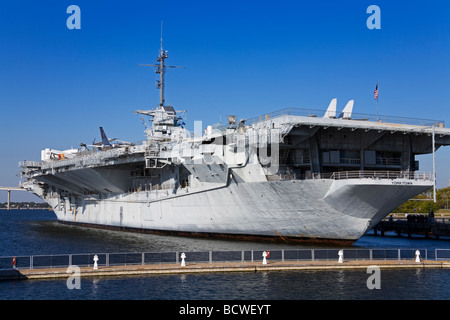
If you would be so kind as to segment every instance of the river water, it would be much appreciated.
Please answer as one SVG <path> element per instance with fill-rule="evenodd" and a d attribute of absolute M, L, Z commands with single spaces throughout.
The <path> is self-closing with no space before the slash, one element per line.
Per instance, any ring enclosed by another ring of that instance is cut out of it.
<path fill-rule="evenodd" d="M 0 281 L 0 300 L 71 300 L 75 299 L 86 300 L 237 300 L 381 300 L 401 299 L 440 300 L 450 298 L 450 271 L 443 269 L 418 269 L 382 270 L 380 274 L 380 289 L 369 289 L 367 285 L 369 274 L 364 270 L 312 271 L 285 271 L 194 274 L 81 278 L 80 289 L 68 289 L 66 279 L 48 280 Z M 183 237 L 174 237 L 104 230 L 64 225 L 57 222 L 53 213 L 45 210 L 0 210 L 0 256 L 109 252 L 203 251 L 212 250 L 248 250 L 318 248 L 327 248 L 308 245 L 238 241 L 213 240 Z M 450 240 L 436 240 L 419 238 L 365 236 L 352 245 L 356 248 L 391 248 L 426 249 L 430 252 L 437 248 L 450 248 Z"/>

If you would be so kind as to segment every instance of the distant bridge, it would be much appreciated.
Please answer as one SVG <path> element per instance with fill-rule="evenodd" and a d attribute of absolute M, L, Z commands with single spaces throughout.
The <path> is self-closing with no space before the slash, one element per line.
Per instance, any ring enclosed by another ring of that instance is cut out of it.
<path fill-rule="evenodd" d="M 0 190 L 4 190 L 8 192 L 8 199 L 7 206 L 7 210 L 10 210 L 10 195 L 11 191 L 27 191 L 27 189 L 20 187 L 0 187 Z"/>

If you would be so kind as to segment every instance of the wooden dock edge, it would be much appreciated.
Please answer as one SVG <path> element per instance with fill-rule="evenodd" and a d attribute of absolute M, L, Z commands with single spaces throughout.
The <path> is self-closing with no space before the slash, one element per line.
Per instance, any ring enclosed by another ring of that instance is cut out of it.
<path fill-rule="evenodd" d="M 167 275 L 191 273 L 234 272 L 261 272 L 272 271 L 317 270 L 367 269 L 370 266 L 376 266 L 382 269 L 417 268 L 450 268 L 450 261 L 444 261 L 426 260 L 419 262 L 411 260 L 353 260 L 340 263 L 336 261 L 323 261 L 275 262 L 268 261 L 268 264 L 240 262 L 192 263 L 187 262 L 185 266 L 170 264 L 165 265 L 161 264 L 109 266 L 110 267 L 100 266 L 95 270 L 91 267 L 80 267 L 80 277 L 127 276 L 154 275 Z M 57 278 L 67 278 L 73 275 L 73 271 L 68 270 L 68 268 L 48 268 L 42 269 L 13 269 L 0 271 L 0 280 L 48 279 Z"/>

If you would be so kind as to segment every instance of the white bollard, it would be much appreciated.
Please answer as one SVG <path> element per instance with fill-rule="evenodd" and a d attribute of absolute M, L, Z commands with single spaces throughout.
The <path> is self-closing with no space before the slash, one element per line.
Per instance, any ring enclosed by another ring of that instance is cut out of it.
<path fill-rule="evenodd" d="M 338 263 L 343 263 L 343 254 L 344 256 L 343 251 L 342 249 L 338 251 L 339 258 Z"/>
<path fill-rule="evenodd" d="M 93 259 L 94 260 L 94 264 L 93 268 L 94 270 L 98 269 L 98 265 L 97 263 L 99 259 L 97 255 L 95 255 Z"/>
<path fill-rule="evenodd" d="M 182 258 L 181 265 L 181 266 L 185 266 L 185 260 L 186 256 L 184 252 L 181 254 L 181 260 Z"/>
<path fill-rule="evenodd" d="M 262 251 L 264 252 L 262 253 L 263 259 L 262 264 L 266 265 L 267 264 L 267 260 L 266 259 L 267 255 L 268 255 L 266 251 Z"/>
<path fill-rule="evenodd" d="M 416 258 L 415 261 L 416 262 L 420 263 L 421 262 L 420 257 L 420 251 L 418 250 L 416 250 L 415 253 Z"/>

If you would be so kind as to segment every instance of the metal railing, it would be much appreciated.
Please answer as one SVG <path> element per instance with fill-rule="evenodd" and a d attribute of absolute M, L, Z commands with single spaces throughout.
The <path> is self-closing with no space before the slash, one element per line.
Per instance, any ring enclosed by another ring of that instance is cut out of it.
<path fill-rule="evenodd" d="M 427 180 L 432 181 L 432 173 L 403 172 L 401 171 L 388 171 L 368 170 L 360 171 L 350 171 L 334 172 L 329 174 L 329 178 L 337 180 L 356 179 L 368 178 L 377 179 L 398 179 L 421 180 Z M 321 173 L 324 177 L 328 174 L 325 173 Z"/>
<path fill-rule="evenodd" d="M 108 160 L 131 154 L 140 153 L 144 153 L 145 149 L 145 146 L 141 145 L 128 146 L 107 150 L 93 150 L 77 153 L 74 157 L 58 160 L 53 159 L 49 161 L 20 161 L 18 165 L 25 174 L 41 170 L 55 169 L 73 166 L 77 167 L 96 166 L 105 164 Z M 125 158 L 121 161 L 128 162 L 126 161 L 133 162 L 136 160 Z"/>
<path fill-rule="evenodd" d="M 407 117 L 403 117 L 380 115 L 368 114 L 356 113 L 352 113 L 352 119 L 386 123 L 403 124 L 425 126 L 445 127 L 445 122 L 440 120 L 426 119 L 415 118 Z M 326 111 L 327 110 L 322 110 L 302 108 L 286 108 L 279 110 L 254 117 L 246 120 L 246 125 L 250 125 L 258 122 L 282 116 L 292 115 L 293 116 L 318 117 L 323 117 Z"/>
<path fill-rule="evenodd" d="M 78 254 L 39 255 L 25 256 L 0 256 L 0 270 L 9 270 L 13 268 L 13 258 L 15 262 L 15 268 L 20 269 L 61 268 L 66 268 L 71 265 L 76 265 L 80 267 L 92 267 L 94 263 L 94 255 L 98 257 L 98 266 L 115 266 L 161 264 L 179 264 L 181 260 L 181 254 L 185 252 L 186 262 L 193 263 L 240 262 L 262 262 L 264 250 L 236 250 L 232 251 L 158 252 L 100 253 Z M 340 249 L 276 249 L 270 250 L 270 261 L 279 261 L 283 262 L 296 261 L 338 261 Z M 343 249 L 343 256 L 345 260 L 414 260 L 416 249 Z M 436 249 L 429 257 L 427 249 L 418 249 L 422 260 L 450 260 L 450 249 Z"/>
<path fill-rule="evenodd" d="M 391 171 L 375 170 L 346 171 L 309 173 L 299 174 L 294 172 L 290 172 L 287 168 L 280 168 L 279 172 L 275 175 L 272 175 L 272 180 L 298 180 L 321 179 L 346 180 L 353 179 L 387 179 L 391 180 L 402 179 L 411 180 L 428 181 L 433 182 L 432 173 L 427 172 L 423 173 L 413 172 Z M 413 183 L 404 182 L 401 184 L 411 184 Z M 276 179 L 273 177 L 279 177 Z"/>
<path fill-rule="evenodd" d="M 438 260 L 450 260 L 450 249 L 435 249 L 435 259 Z"/>

